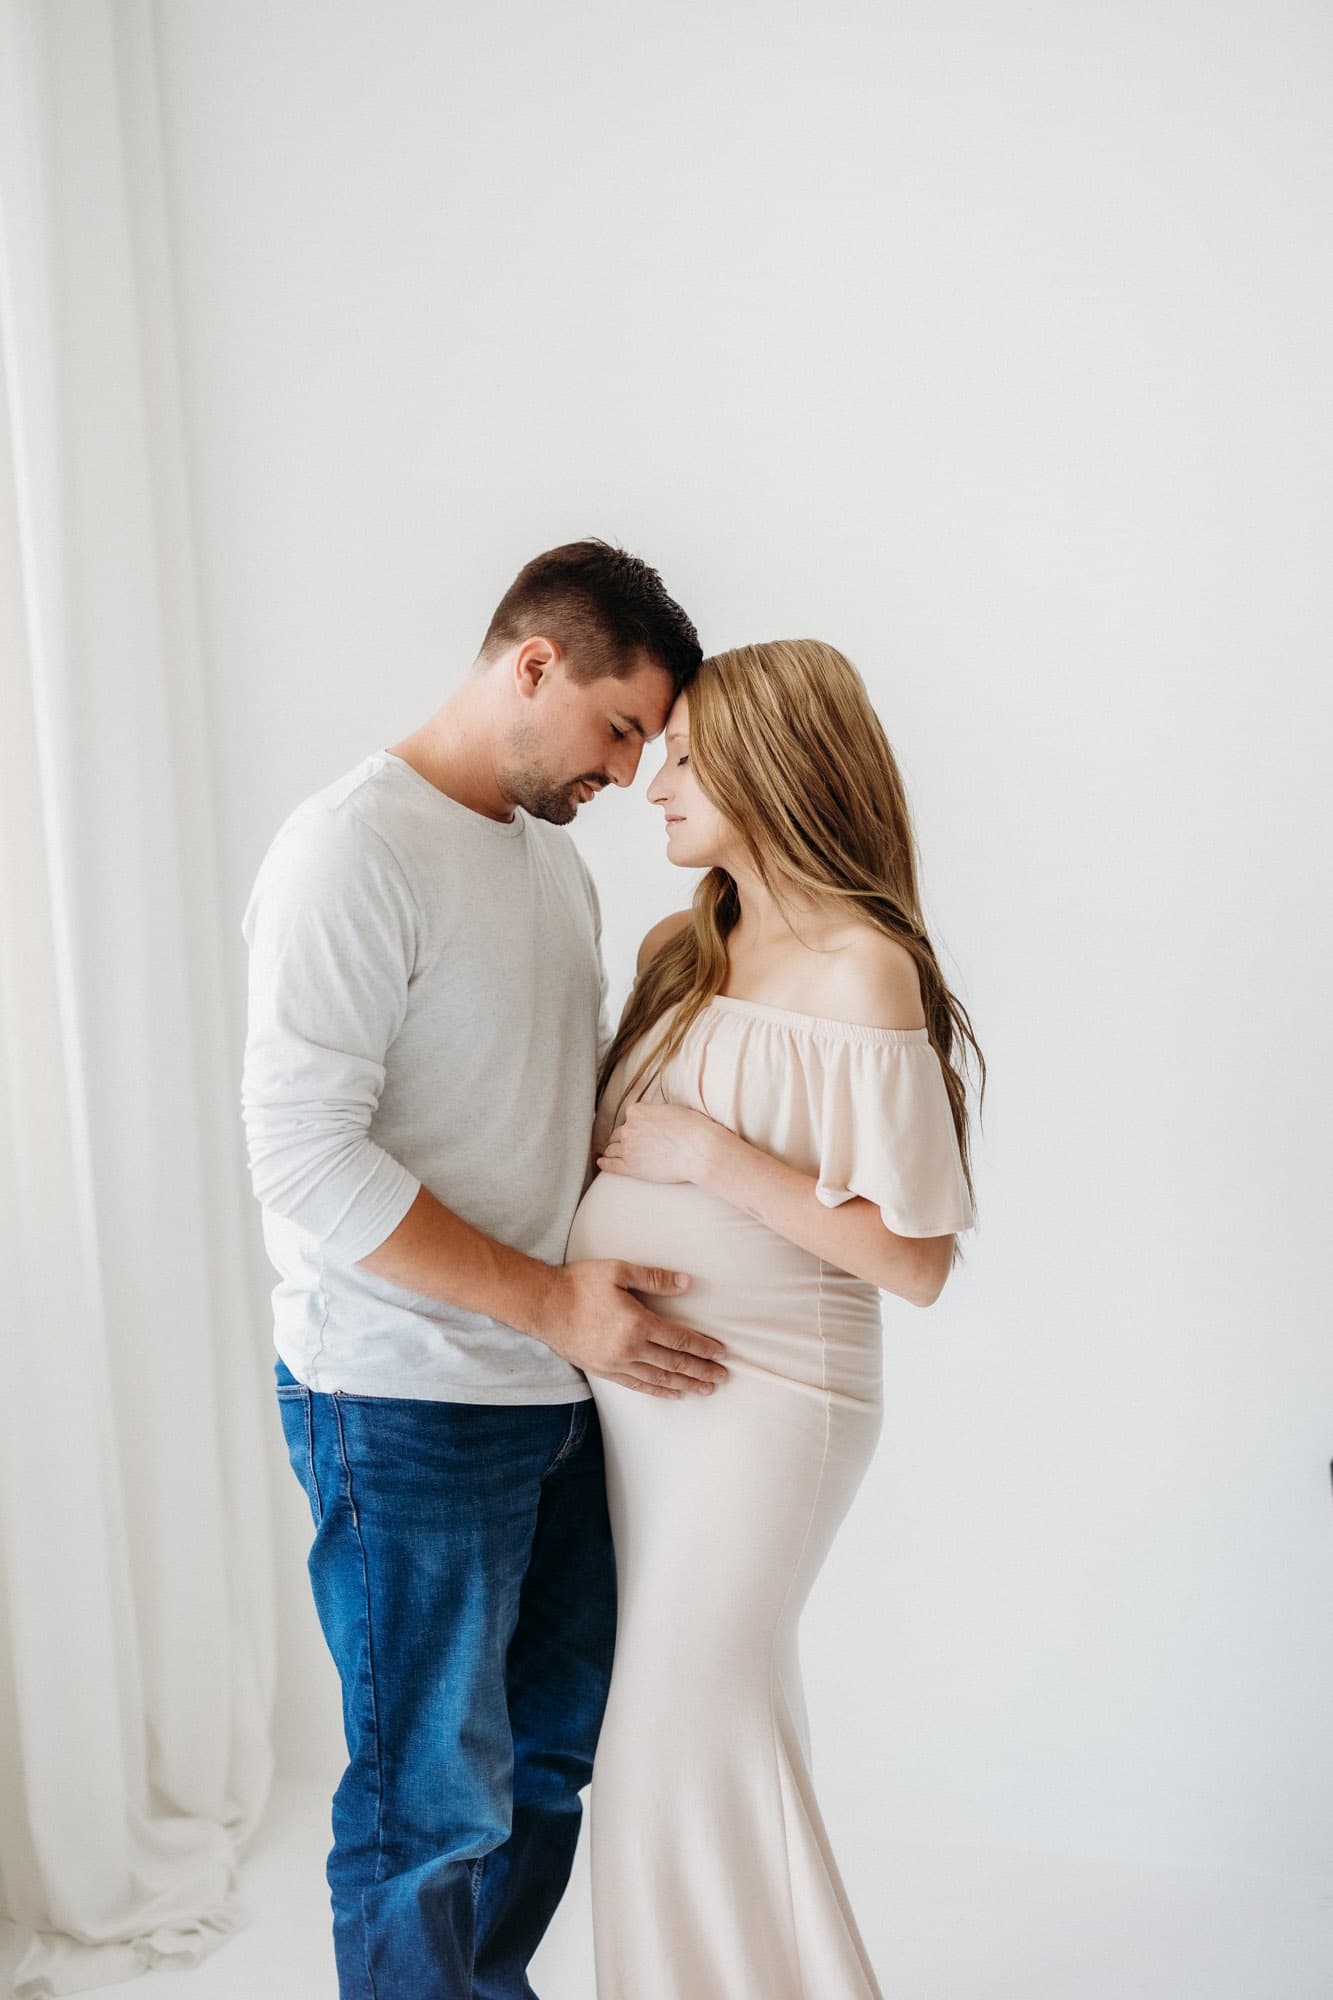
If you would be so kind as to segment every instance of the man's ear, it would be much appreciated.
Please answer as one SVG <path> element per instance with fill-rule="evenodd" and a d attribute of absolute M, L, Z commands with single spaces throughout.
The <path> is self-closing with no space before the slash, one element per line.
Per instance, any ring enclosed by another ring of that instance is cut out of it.
<path fill-rule="evenodd" d="M 514 685 L 521 699 L 532 699 L 560 661 L 560 653 L 557 644 L 545 636 L 538 635 L 523 641 L 516 651 L 513 664 Z"/>

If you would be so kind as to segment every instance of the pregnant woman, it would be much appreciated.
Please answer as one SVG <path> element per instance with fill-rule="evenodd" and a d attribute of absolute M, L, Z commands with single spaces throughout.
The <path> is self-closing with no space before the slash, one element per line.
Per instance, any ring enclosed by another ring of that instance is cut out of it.
<path fill-rule="evenodd" d="M 880 1289 L 919 1306 L 933 1302 L 959 1254 L 954 1235 L 975 1223 L 963 1078 L 952 1061 L 956 1038 L 978 1050 L 964 1009 L 947 989 L 921 918 L 913 830 L 899 769 L 855 668 L 831 646 L 802 641 L 743 647 L 708 659 L 667 720 L 665 764 L 647 794 L 665 813 L 670 860 L 705 873 L 689 909 L 663 921 L 643 941 L 637 981 L 603 1067 L 593 1150 L 599 1170 L 575 1215 L 566 1258 L 621 1258 L 693 1274 L 690 1289 L 653 1307 L 725 1342 L 727 1376 L 702 1393 L 666 1376 L 649 1392 L 590 1376 L 604 1439 L 619 1596 L 615 1665 L 593 1773 L 590 1829 L 598 2000 L 865 2000 L 880 1993 L 815 1800 L 797 1650 L 799 1613 L 871 1457 L 881 1425 Z"/>

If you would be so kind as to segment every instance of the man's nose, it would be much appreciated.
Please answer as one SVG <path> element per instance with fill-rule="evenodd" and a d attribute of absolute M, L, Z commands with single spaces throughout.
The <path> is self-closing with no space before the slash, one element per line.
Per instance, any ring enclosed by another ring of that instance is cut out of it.
<path fill-rule="evenodd" d="M 642 752 L 642 744 L 628 740 L 623 744 L 617 745 L 615 755 L 608 759 L 608 765 L 613 781 L 622 788 L 631 784 L 636 774 Z"/>

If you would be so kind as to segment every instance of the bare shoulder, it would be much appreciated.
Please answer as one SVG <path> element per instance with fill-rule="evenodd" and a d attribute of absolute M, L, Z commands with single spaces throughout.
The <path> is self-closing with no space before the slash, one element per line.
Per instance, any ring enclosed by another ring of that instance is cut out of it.
<path fill-rule="evenodd" d="M 636 972 L 640 974 L 662 948 L 673 940 L 692 920 L 692 911 L 688 909 L 672 913 L 653 926 L 644 937 L 638 953 Z"/>
<path fill-rule="evenodd" d="M 867 925 L 860 923 L 849 929 L 839 947 L 828 956 L 820 1010 L 833 1017 L 876 1027 L 910 1029 L 926 1026 L 917 962 L 910 951 L 902 944 Z"/>

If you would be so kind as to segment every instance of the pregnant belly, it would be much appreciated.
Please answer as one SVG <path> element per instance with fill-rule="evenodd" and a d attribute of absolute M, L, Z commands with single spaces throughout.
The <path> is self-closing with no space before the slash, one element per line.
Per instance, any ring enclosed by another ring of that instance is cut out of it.
<path fill-rule="evenodd" d="M 730 1358 L 865 1401 L 877 1398 L 881 1374 L 879 1294 L 875 1288 L 788 1241 L 725 1200 L 689 1183 L 652 1183 L 617 1174 L 599 1174 L 589 1187 L 575 1215 L 566 1250 L 566 1262 L 592 1258 L 617 1259 L 689 1273 L 692 1283 L 684 1294 L 644 1297 L 653 1310 L 725 1342 Z"/>

